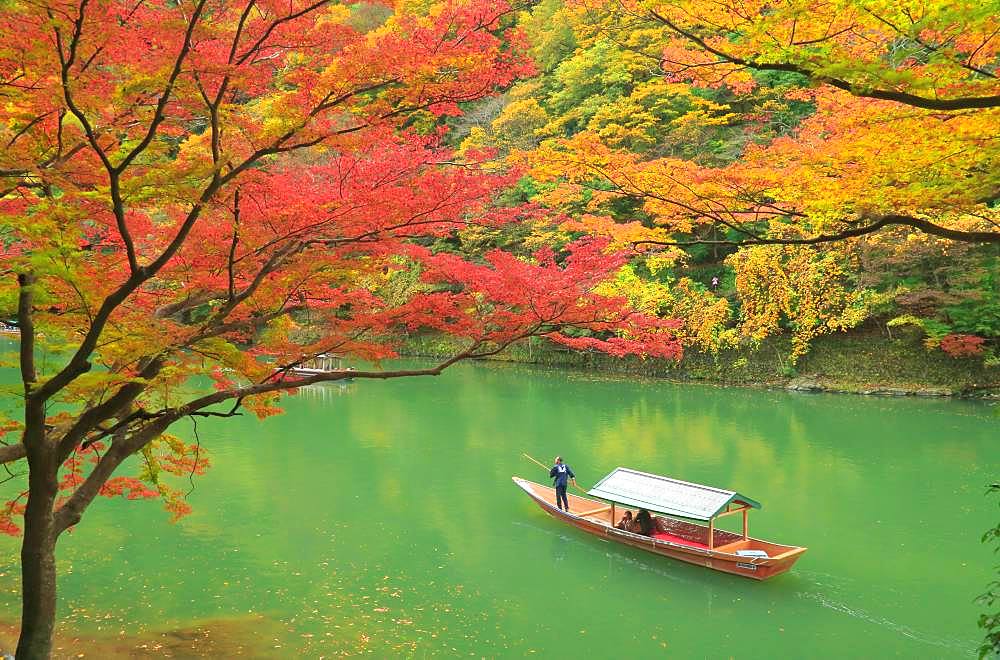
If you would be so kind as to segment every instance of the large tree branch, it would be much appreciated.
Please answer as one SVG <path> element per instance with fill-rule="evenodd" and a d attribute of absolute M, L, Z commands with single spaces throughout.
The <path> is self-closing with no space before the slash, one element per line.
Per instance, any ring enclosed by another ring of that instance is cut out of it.
<path fill-rule="evenodd" d="M 165 409 L 156 413 L 135 413 L 122 421 L 130 423 L 138 419 L 147 420 L 146 424 L 135 431 L 123 441 L 116 440 L 87 477 L 56 514 L 56 528 L 58 533 L 79 522 L 84 511 L 99 493 L 100 489 L 128 456 L 139 451 L 177 421 L 186 416 L 202 413 L 204 408 L 233 399 L 240 401 L 248 396 L 282 390 L 294 389 L 307 384 L 340 380 L 353 377 L 382 379 L 439 374 L 454 363 L 474 355 L 476 344 L 468 349 L 432 368 L 416 370 L 401 370 L 389 372 L 357 372 L 347 371 L 319 375 L 292 381 L 274 381 L 216 393 L 196 399 L 181 407 Z M 115 431 L 120 431 L 123 426 L 119 426 Z"/>
<path fill-rule="evenodd" d="M 122 386 L 111 396 L 101 403 L 89 406 L 83 413 L 79 415 L 73 425 L 58 442 L 60 462 L 64 461 L 81 442 L 101 422 L 119 415 L 126 409 L 144 392 L 148 389 L 148 383 L 159 374 L 165 363 L 165 359 L 161 353 L 148 360 L 138 373 L 135 380 Z"/>
<path fill-rule="evenodd" d="M 252 385 L 212 393 L 195 399 L 179 407 L 150 412 L 140 409 L 134 411 L 109 429 L 102 429 L 99 435 L 86 441 L 91 443 L 98 438 L 114 435 L 116 439 L 94 469 L 56 514 L 57 534 L 80 521 L 83 513 L 119 465 L 129 456 L 137 452 L 163 433 L 175 422 L 187 416 L 234 416 L 246 397 L 297 388 L 311 384 L 349 379 L 389 379 L 424 376 L 437 376 L 459 361 L 495 355 L 514 343 L 527 337 L 548 334 L 579 323 L 559 323 L 553 318 L 539 318 L 539 320 L 511 336 L 498 341 L 488 341 L 484 338 L 476 339 L 464 350 L 430 368 L 386 371 L 365 371 L 339 370 L 296 379 L 285 379 L 288 365 L 277 369 L 278 378 L 268 378 Z M 231 400 L 237 401 L 229 412 L 217 412 L 204 409 Z M 128 427 L 137 422 L 142 425 L 129 432 Z M 9 450 L 8 454 L 13 455 L 19 450 Z M 0 449 L 0 458 L 5 453 Z"/>
<path fill-rule="evenodd" d="M 681 200 L 667 197 L 644 189 L 637 184 L 625 173 L 620 173 L 625 183 L 618 182 L 614 175 L 600 167 L 586 163 L 580 163 L 614 186 L 620 194 L 638 199 L 647 198 L 674 206 L 687 212 L 690 218 L 709 218 L 747 237 L 739 240 L 714 240 L 696 239 L 685 241 L 636 241 L 635 245 L 657 245 L 683 247 L 699 245 L 724 245 L 731 246 L 776 244 L 795 245 L 811 245 L 834 242 L 877 232 L 890 224 L 909 226 L 929 234 L 955 241 L 974 243 L 1000 243 L 1000 232 L 955 230 L 921 218 L 903 214 L 891 214 L 863 217 L 859 221 L 869 224 L 852 227 L 843 231 L 800 238 L 787 238 L 766 236 L 743 225 L 739 218 L 750 215 L 758 219 L 789 217 L 808 218 L 807 214 L 791 209 L 783 209 L 770 202 L 755 202 L 754 208 L 731 210 L 721 203 L 699 193 L 682 181 L 669 176 L 670 182 L 682 187 L 707 207 L 699 208 Z M 737 190 L 745 197 L 753 199 L 754 192 Z"/>
<path fill-rule="evenodd" d="M 20 330 L 19 362 L 22 382 L 25 395 L 29 395 L 38 379 L 34 360 L 35 338 L 33 307 L 35 278 L 33 274 L 29 272 L 18 274 L 18 285 L 19 289 L 18 302 L 18 326 Z"/>
<path fill-rule="evenodd" d="M 733 247 L 756 245 L 812 245 L 835 242 L 874 233 L 888 226 L 896 225 L 913 227 L 929 234 L 955 241 L 978 243 L 1000 243 L 1000 232 L 982 232 L 955 230 L 912 216 L 891 214 L 863 219 L 867 224 L 838 232 L 803 238 L 770 237 L 752 234 L 745 239 L 737 240 L 708 240 L 696 239 L 688 241 L 664 241 L 650 240 L 636 241 L 632 245 L 656 245 L 686 247 L 697 245 L 724 245 Z"/>
<path fill-rule="evenodd" d="M 241 64 L 245 63 L 253 54 L 259 51 L 275 29 L 284 23 L 290 22 L 307 14 L 329 3 L 332 0 L 319 0 L 319 1 L 302 9 L 302 10 L 288 14 L 271 22 L 258 39 L 242 54 L 237 58 L 236 63 Z"/>
<path fill-rule="evenodd" d="M 79 522 L 85 509 L 99 493 L 101 488 L 107 481 L 122 462 L 130 455 L 123 443 L 113 442 L 110 448 L 99 460 L 97 464 L 84 481 L 63 505 L 55 512 L 55 534 L 59 534 L 69 527 Z"/>
<path fill-rule="evenodd" d="M 18 443 L 16 444 L 0 446 L 0 464 L 4 464 L 22 459 L 27 455 L 27 449 L 23 443 Z"/>
<path fill-rule="evenodd" d="M 720 58 L 720 64 L 727 63 L 758 70 L 779 71 L 797 73 L 817 82 L 830 85 L 848 92 L 856 96 L 891 101 L 930 110 L 947 111 L 1000 107 L 1000 95 L 976 97 L 930 98 L 896 90 L 874 88 L 840 78 L 823 75 L 807 66 L 786 62 L 767 62 L 744 58 L 731 54 L 711 45 L 707 41 L 690 30 L 681 27 L 655 10 L 650 10 L 650 15 L 675 33 L 690 41 L 703 50 Z"/>
<path fill-rule="evenodd" d="M 998 77 L 991 72 L 971 64 L 971 59 L 975 54 L 971 55 L 964 61 L 954 57 L 937 45 L 924 40 L 920 37 L 918 32 L 915 34 L 905 30 L 888 19 L 874 12 L 870 9 L 866 7 L 862 7 L 863 10 L 875 19 L 894 30 L 900 37 L 911 40 L 919 45 L 928 51 L 936 53 L 952 62 L 958 66 L 982 76 L 995 79 Z"/>
<path fill-rule="evenodd" d="M 63 96 L 67 107 L 80 123 L 91 147 L 98 156 L 108 174 L 113 212 L 115 216 L 118 230 L 125 248 L 131 272 L 136 273 L 139 268 L 133 241 L 125 221 L 124 208 L 120 188 L 119 172 L 111 162 L 104 148 L 99 144 L 97 132 L 82 109 L 76 103 L 70 84 L 70 71 L 75 61 L 82 33 L 88 0 L 81 0 L 77 17 L 74 22 L 73 32 L 65 54 L 64 50 L 61 31 L 58 26 L 53 28 L 58 56 L 61 64 L 60 75 Z"/>
<path fill-rule="evenodd" d="M 36 125 L 54 113 L 56 111 L 49 111 L 38 115 L 35 117 L 22 128 L 10 139 L 6 145 L 8 149 L 12 147 L 18 139 L 27 133 Z"/>
<path fill-rule="evenodd" d="M 229 251 L 227 257 L 227 284 L 228 300 L 234 300 L 236 295 L 235 278 L 235 257 L 240 235 L 240 216 L 241 212 L 240 201 L 240 189 L 237 187 L 234 193 L 233 230 Z"/>
<path fill-rule="evenodd" d="M 122 160 L 118 165 L 109 170 L 110 188 L 112 199 L 112 206 L 119 232 L 125 245 L 132 273 L 138 272 L 140 268 L 132 239 L 126 223 L 124 203 L 121 196 L 120 177 L 138 155 L 145 151 L 156 135 L 158 128 L 165 118 L 165 111 L 171 97 L 174 85 L 181 71 L 183 63 L 190 51 L 192 35 L 207 0 L 200 0 L 188 21 L 182 46 L 164 88 L 159 98 L 151 121 L 143 138 Z"/>
<path fill-rule="evenodd" d="M 172 95 L 174 86 L 181 71 L 185 60 L 191 49 L 193 31 L 197 25 L 207 0 L 199 0 L 187 23 L 183 42 L 163 90 L 159 98 L 151 121 L 144 137 L 122 160 L 114 169 L 117 174 L 124 172 L 135 158 L 145 150 L 155 137 L 159 126 L 165 118 L 165 111 Z"/>
<path fill-rule="evenodd" d="M 260 330 L 273 320 L 298 312 L 306 310 L 307 306 L 301 305 L 287 306 L 287 298 L 279 309 L 260 316 L 238 321 L 221 322 L 225 319 L 217 319 L 212 325 L 204 327 L 194 336 L 184 341 L 184 348 L 189 348 L 204 340 L 234 332 Z"/>
<path fill-rule="evenodd" d="M 158 354 L 145 359 L 145 363 L 136 375 L 134 380 L 123 385 L 111 396 L 102 402 L 91 405 L 81 414 L 59 442 L 59 454 L 63 461 L 79 444 L 90 445 L 96 440 L 119 431 L 137 420 L 142 420 L 157 417 L 140 409 L 125 417 L 108 430 L 100 426 L 102 422 L 121 415 L 143 393 L 149 388 L 149 382 L 156 378 L 166 363 L 166 356 L 178 350 L 189 349 L 200 341 L 230 332 L 262 327 L 275 319 L 305 308 L 298 306 L 287 306 L 287 299 L 276 311 L 246 320 L 227 323 L 215 323 L 182 343 L 163 350 Z M 98 435 L 92 435 L 96 429 Z"/>
<path fill-rule="evenodd" d="M 174 237 L 160 255 L 146 267 L 132 272 L 126 281 L 104 299 L 80 345 L 66 366 L 45 383 L 35 394 L 43 402 L 92 367 L 89 359 L 113 312 L 141 285 L 156 275 L 170 260 L 183 245 L 206 205 L 214 196 L 225 180 L 214 177 L 191 208 Z M 242 164 L 244 169 L 249 168 L 251 164 L 248 160 Z"/>

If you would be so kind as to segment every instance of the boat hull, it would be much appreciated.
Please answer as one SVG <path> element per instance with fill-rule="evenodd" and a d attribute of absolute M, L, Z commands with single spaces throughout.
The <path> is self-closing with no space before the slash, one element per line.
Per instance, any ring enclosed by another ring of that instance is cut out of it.
<path fill-rule="evenodd" d="M 746 538 L 716 529 L 716 538 L 728 542 L 715 549 L 686 544 L 678 537 L 678 541 L 664 540 L 622 530 L 615 528 L 608 511 L 587 515 L 606 504 L 600 501 L 573 495 L 569 495 L 570 511 L 565 513 L 554 505 L 554 488 L 514 477 L 513 481 L 529 495 L 541 509 L 553 517 L 582 531 L 612 541 L 635 547 L 652 553 L 719 571 L 757 580 L 764 580 L 788 571 L 807 548 L 783 545 L 752 538 Z M 707 540 L 708 527 L 659 517 L 659 520 L 682 525 L 688 534 L 702 530 Z M 742 557 L 734 553 L 738 549 L 764 549 L 773 556 L 766 558 Z M 616 510 L 622 512 L 631 509 L 624 507 Z"/>

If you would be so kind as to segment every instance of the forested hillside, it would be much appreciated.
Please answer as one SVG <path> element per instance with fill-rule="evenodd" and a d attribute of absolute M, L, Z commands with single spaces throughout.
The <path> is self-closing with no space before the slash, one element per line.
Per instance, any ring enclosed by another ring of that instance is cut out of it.
<path fill-rule="evenodd" d="M 487 254 L 498 248 L 530 264 L 563 268 L 574 245 L 603 241 L 604 253 L 625 263 L 593 290 L 600 297 L 628 300 L 631 309 L 673 326 L 688 359 L 730 363 L 756 351 L 765 342 L 784 374 L 793 376 L 819 338 L 851 337 L 850 347 L 868 341 L 879 355 L 885 343 L 926 365 L 947 363 L 977 384 L 1000 381 L 1000 84 L 998 3 L 840 2 L 733 3 L 545 0 L 500 12 L 472 33 L 495 32 L 504 75 L 458 76 L 478 47 L 464 39 L 465 59 L 438 66 L 419 52 L 410 53 L 426 87 L 481 83 L 440 103 L 393 107 L 382 120 L 406 117 L 397 128 L 426 149 L 439 149 L 424 165 L 494 178 L 445 212 L 423 191 L 427 217 L 438 223 L 429 237 L 408 230 L 390 261 L 372 260 L 346 278 L 391 307 L 444 290 L 415 255 L 415 244 L 436 258 L 451 255 L 497 270 Z M 3 241 L 13 242 L 34 190 L 64 200 L 63 182 L 48 180 L 50 150 L 64 148 L 63 120 L 48 106 L 37 112 L 13 102 L 3 165 L 3 200 L 12 210 Z M 377 34 L 388 29 L 391 7 L 355 3 L 344 17 L 346 29 Z M 610 339 L 631 341 L 622 328 L 561 327 L 560 341 L 577 349 Z M 311 346 L 325 333 L 315 314 L 296 311 L 286 321 L 293 344 Z M 410 155 L 365 153 L 370 170 L 389 171 Z M 14 286 L 0 296 L 0 321 L 17 317 Z M 378 86 L 356 92 L 363 102 L 398 102 Z M 2 78 L 11 98 L 20 87 L 16 65 Z M 207 126 L 180 118 L 179 129 L 200 137 Z M 273 133 L 289 109 L 267 107 Z M 400 11 L 439 12 L 421 2 L 401 2 Z M 185 322 L 208 312 L 208 304 L 198 300 Z M 304 196 L 307 188 L 292 186 L 290 198 Z M 222 233 L 215 237 L 224 250 L 232 239 Z M 86 250 L 100 242 L 92 237 L 80 241 Z M 120 225 L 131 206 L 119 203 Z M 45 132 L 44 141 L 28 142 L 35 132 Z M 375 191 L 385 180 L 362 181 Z"/>
<path fill-rule="evenodd" d="M 682 320 L 682 340 L 689 351 L 712 353 L 755 345 L 769 337 L 789 337 L 788 364 L 795 366 L 818 336 L 841 332 L 911 339 L 912 351 L 940 352 L 972 368 L 997 368 L 1000 331 L 1000 89 L 997 78 L 998 22 L 995 4 L 888 2 L 864 4 L 792 2 L 758 13 L 745 3 L 543 1 L 517 15 L 539 73 L 516 84 L 505 96 L 478 103 L 454 123 L 453 139 L 469 158 L 492 158 L 523 173 L 510 202 L 534 202 L 546 217 L 561 215 L 558 232 L 546 220 L 534 232 L 520 226 L 498 229 L 468 228 L 449 247 L 469 254 L 497 245 L 529 252 L 543 245 L 556 249 L 585 234 L 599 234 L 635 249 L 633 258 L 608 288 L 627 296 L 650 312 Z"/>

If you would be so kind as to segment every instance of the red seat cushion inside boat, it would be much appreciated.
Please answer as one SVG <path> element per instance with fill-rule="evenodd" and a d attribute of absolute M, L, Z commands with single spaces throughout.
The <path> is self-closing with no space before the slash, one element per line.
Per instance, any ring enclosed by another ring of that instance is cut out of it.
<path fill-rule="evenodd" d="M 652 534 L 653 538 L 660 540 L 696 547 L 708 549 L 707 544 L 702 543 L 664 532 L 657 531 Z"/>

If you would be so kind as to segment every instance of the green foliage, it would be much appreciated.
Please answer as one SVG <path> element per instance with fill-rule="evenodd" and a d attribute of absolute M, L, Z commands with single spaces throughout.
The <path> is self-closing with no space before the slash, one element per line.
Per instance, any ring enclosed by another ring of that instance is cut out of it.
<path fill-rule="evenodd" d="M 502 206 L 515 206 L 515 205 L 528 202 L 540 193 L 540 188 L 536 181 L 530 177 L 524 176 L 519 180 L 515 186 L 501 192 L 499 198 L 498 203 Z"/>
<path fill-rule="evenodd" d="M 577 47 L 577 41 L 571 24 L 565 15 L 565 3 L 561 0 L 542 0 L 528 13 L 524 13 L 520 19 L 520 25 L 530 37 L 532 43 L 531 52 L 532 58 L 543 72 L 550 73 L 562 62 L 569 57 Z"/>
<path fill-rule="evenodd" d="M 952 321 L 953 326 L 957 331 L 979 335 L 985 337 L 1000 337 L 1000 296 L 994 295 L 992 299 L 986 300 L 978 304 L 973 301 L 967 301 L 959 305 L 946 308 L 946 312 Z"/>
<path fill-rule="evenodd" d="M 924 341 L 926 347 L 930 349 L 938 346 L 943 338 L 953 332 L 952 327 L 935 319 L 921 318 L 911 315 L 904 315 L 892 319 L 886 323 L 887 327 L 898 327 L 908 325 L 912 325 L 917 327 L 924 331 L 926 337 Z"/>
<path fill-rule="evenodd" d="M 565 123 L 570 131 L 575 127 L 582 128 L 582 123 L 596 112 L 611 99 L 620 97 L 629 92 L 634 82 L 622 62 L 619 48 L 607 41 L 602 41 L 587 49 L 580 51 L 558 65 L 554 72 L 553 93 L 549 96 L 547 105 L 557 114 L 574 113 Z"/>
<path fill-rule="evenodd" d="M 986 591 L 977 598 L 976 602 L 991 611 L 981 614 L 978 623 L 979 627 L 986 632 L 986 636 L 978 651 L 981 659 L 993 656 L 1000 655 L 1000 566 L 996 566 L 997 578 L 989 583 Z M 989 529 L 982 535 L 982 543 L 993 546 L 994 555 L 1000 553 L 1000 522 L 994 527 Z M 1000 484 L 991 484 L 988 489 L 988 495 L 1000 495 Z"/>
<path fill-rule="evenodd" d="M 959 332 L 975 334 L 987 338 L 1000 338 L 1000 257 L 995 257 L 992 266 L 988 268 L 970 297 L 955 305 L 944 308 L 955 330 Z"/>

